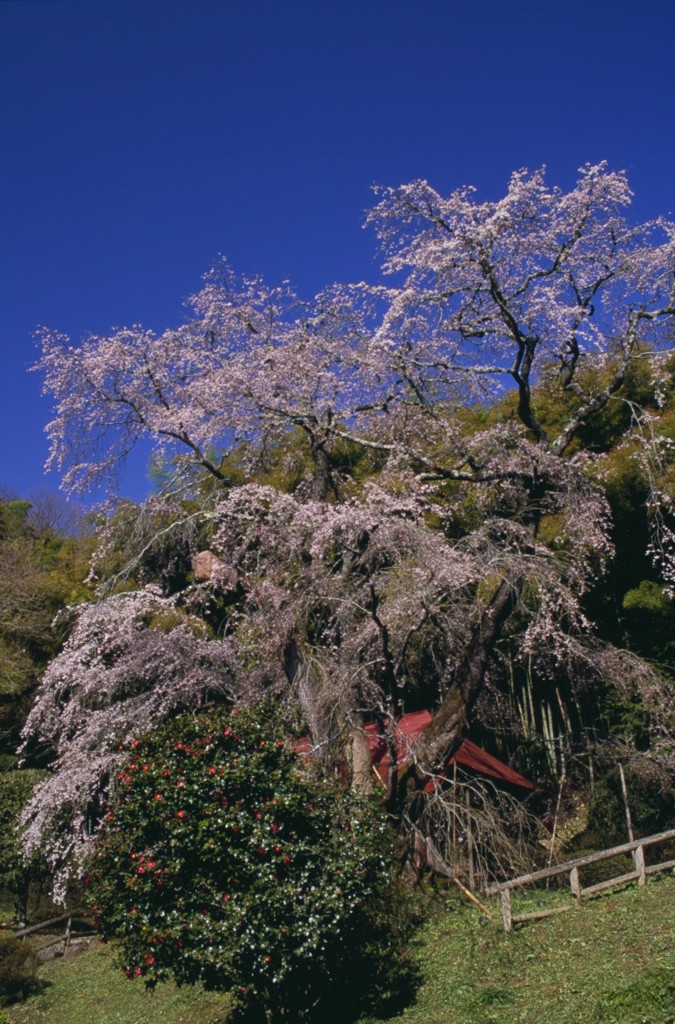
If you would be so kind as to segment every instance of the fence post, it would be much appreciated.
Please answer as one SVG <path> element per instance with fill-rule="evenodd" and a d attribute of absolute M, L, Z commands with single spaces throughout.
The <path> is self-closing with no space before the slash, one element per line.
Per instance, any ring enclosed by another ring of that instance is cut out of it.
<path fill-rule="evenodd" d="M 512 928 L 511 894 L 509 889 L 505 888 L 500 891 L 504 931 L 507 933 L 511 932 Z"/>
<path fill-rule="evenodd" d="M 578 867 L 573 867 L 570 872 L 570 887 L 575 900 L 575 907 L 581 907 L 582 895 Z"/>
<path fill-rule="evenodd" d="M 635 870 L 639 872 L 638 883 L 638 887 L 643 887 L 646 882 L 646 873 L 645 866 L 644 849 L 642 845 L 639 845 L 634 852 L 634 860 Z"/>

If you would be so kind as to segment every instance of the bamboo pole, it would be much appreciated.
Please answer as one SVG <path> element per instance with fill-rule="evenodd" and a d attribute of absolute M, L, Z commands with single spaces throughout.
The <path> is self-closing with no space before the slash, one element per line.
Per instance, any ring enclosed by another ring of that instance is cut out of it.
<path fill-rule="evenodd" d="M 555 843 L 558 818 L 564 784 L 566 780 L 566 766 L 563 761 L 563 769 L 560 779 L 558 796 L 556 806 L 552 828 L 551 839 L 547 861 L 547 867 L 551 868 L 555 849 Z"/>

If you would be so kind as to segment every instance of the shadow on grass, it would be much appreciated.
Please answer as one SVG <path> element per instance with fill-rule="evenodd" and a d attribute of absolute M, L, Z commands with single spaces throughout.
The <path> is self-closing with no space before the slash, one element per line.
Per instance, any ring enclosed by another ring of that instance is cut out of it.
<path fill-rule="evenodd" d="M 226 1024 L 267 1024 L 281 1022 L 315 1024 L 379 1024 L 397 1016 L 414 1002 L 422 979 L 420 967 L 405 953 L 391 958 L 388 969 L 374 971 L 372 962 L 366 958 L 352 964 L 352 969 L 340 978 L 333 978 L 323 986 L 319 980 L 312 986 L 311 995 L 306 988 L 296 997 L 289 991 L 268 1017 L 262 1004 L 253 1002 L 237 1007 L 227 1018 Z"/>
<path fill-rule="evenodd" d="M 52 986 L 52 981 L 35 978 L 24 984 L 14 985 L 0 981 L 0 1009 L 21 1003 L 32 997 L 40 996 L 47 992 Z"/>

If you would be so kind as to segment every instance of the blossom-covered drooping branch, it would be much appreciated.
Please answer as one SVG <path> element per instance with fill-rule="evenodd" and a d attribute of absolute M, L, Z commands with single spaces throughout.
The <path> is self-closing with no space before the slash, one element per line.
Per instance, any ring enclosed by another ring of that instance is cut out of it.
<path fill-rule="evenodd" d="M 230 641 L 207 639 L 203 623 L 180 612 L 174 600 L 162 598 L 153 588 L 119 594 L 99 603 L 79 607 L 76 625 L 62 653 L 51 663 L 42 680 L 34 706 L 24 728 L 24 754 L 37 747 L 54 752 L 53 774 L 41 784 L 25 813 L 27 850 L 45 850 L 54 866 L 61 866 L 68 853 L 85 845 L 97 826 L 96 809 L 104 792 L 113 786 L 120 745 L 148 732 L 180 710 L 198 707 L 210 698 L 231 699 L 233 687 L 233 653 Z"/>

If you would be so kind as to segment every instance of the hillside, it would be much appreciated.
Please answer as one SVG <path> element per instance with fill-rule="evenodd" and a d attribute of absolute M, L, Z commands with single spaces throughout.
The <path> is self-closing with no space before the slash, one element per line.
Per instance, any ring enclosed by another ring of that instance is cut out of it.
<path fill-rule="evenodd" d="M 507 937 L 500 929 L 498 913 L 492 921 L 454 895 L 441 896 L 411 951 L 421 967 L 422 981 L 414 1004 L 390 1020 L 391 1024 L 514 1024 L 672 1024 L 675 1019 L 675 876 L 651 879 L 644 890 L 630 887 L 587 901 L 581 909 L 522 927 Z M 127 981 L 112 967 L 109 947 L 97 947 L 68 963 L 54 962 L 41 970 L 46 987 L 42 994 L 6 1011 L 11 1024 L 183 1024 L 220 1024 L 227 1020 L 227 997 L 162 987 L 153 995 Z M 369 1018 L 360 1024 L 380 1024 L 380 1018 Z M 547 895 L 537 893 L 538 907 Z M 521 904 L 531 898 L 524 894 Z"/>

